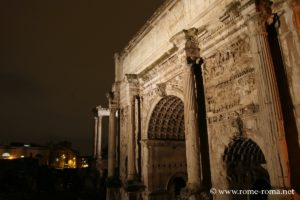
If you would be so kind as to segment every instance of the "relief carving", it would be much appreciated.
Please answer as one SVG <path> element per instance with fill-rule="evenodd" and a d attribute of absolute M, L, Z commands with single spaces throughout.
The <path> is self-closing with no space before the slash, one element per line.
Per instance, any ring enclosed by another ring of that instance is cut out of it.
<path fill-rule="evenodd" d="M 250 47 L 249 44 L 249 39 L 247 38 L 241 39 L 243 38 L 239 38 L 238 40 L 234 42 L 210 56 L 209 57 L 204 59 L 204 64 L 203 69 L 205 82 L 208 82 L 221 76 L 225 74 L 230 74 L 234 73 L 237 69 L 238 68 L 234 65 L 240 60 L 242 60 L 244 64 L 248 63 L 249 61 L 244 58 L 249 56 L 247 54 Z"/>
<path fill-rule="evenodd" d="M 252 103 L 245 106 L 234 110 L 226 113 L 224 113 L 209 117 L 207 119 L 208 124 L 218 123 L 219 122 L 231 120 L 235 118 L 236 118 L 237 113 L 239 115 L 251 115 L 258 112 L 259 110 L 259 105 Z"/>
<path fill-rule="evenodd" d="M 206 98 L 208 115 L 210 116 L 209 120 L 209 123 L 217 122 L 230 119 L 228 117 L 230 112 L 241 109 L 246 106 L 256 103 L 255 96 L 255 69 L 251 65 L 251 59 L 247 53 L 249 46 L 248 37 L 244 38 L 239 38 L 235 41 L 224 47 L 220 50 L 214 53 L 206 59 L 203 68 L 206 91 Z M 210 117 L 214 115 L 214 117 Z"/>
<path fill-rule="evenodd" d="M 162 97 L 166 96 L 166 83 L 160 83 L 156 85 L 156 91 L 158 95 Z"/>
<path fill-rule="evenodd" d="M 255 79 L 254 75 L 251 70 L 250 72 L 248 72 L 247 76 L 242 77 L 233 81 L 229 81 L 225 84 L 223 83 L 207 89 L 207 96 L 208 112 L 214 113 L 214 114 L 226 111 L 239 105 L 241 105 L 247 103 L 252 103 L 247 101 L 254 101 L 251 93 L 255 90 Z"/>

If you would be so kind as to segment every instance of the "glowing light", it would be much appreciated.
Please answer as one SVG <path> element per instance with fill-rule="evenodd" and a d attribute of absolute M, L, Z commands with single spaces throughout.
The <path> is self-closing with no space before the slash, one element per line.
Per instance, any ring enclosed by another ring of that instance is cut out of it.
<path fill-rule="evenodd" d="M 3 153 L 2 156 L 3 157 L 10 157 L 11 155 L 10 154 L 6 152 L 7 153 Z"/>
<path fill-rule="evenodd" d="M 30 144 L 24 144 L 24 147 L 30 147 Z"/>
<path fill-rule="evenodd" d="M 24 158 L 24 155 L 21 155 L 20 158 Z"/>

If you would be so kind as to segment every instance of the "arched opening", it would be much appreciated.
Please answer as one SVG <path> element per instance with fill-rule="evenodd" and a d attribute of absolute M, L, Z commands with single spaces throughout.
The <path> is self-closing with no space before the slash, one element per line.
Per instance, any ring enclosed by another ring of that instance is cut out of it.
<path fill-rule="evenodd" d="M 148 134 L 149 139 L 172 140 L 184 140 L 184 107 L 183 103 L 181 99 L 175 96 L 170 95 L 165 97 L 158 102 L 153 111 L 151 116 L 149 125 Z"/>
<path fill-rule="evenodd" d="M 153 199 L 166 200 L 172 200 L 179 199 L 181 189 L 186 186 L 184 176 L 178 174 L 187 174 L 185 139 L 184 118 L 184 105 L 181 99 L 172 95 L 164 97 L 157 103 L 152 112 L 148 127 L 148 141 L 145 143 L 148 145 L 149 155 L 147 164 L 152 167 L 148 167 L 149 187 L 149 191 Z M 173 177 L 171 181 L 169 177 Z"/>
<path fill-rule="evenodd" d="M 229 184 L 229 189 L 246 191 L 247 190 L 266 190 L 270 189 L 270 182 L 269 175 L 266 169 L 262 167 L 262 164 L 265 164 L 266 162 L 264 155 L 259 146 L 251 139 L 239 136 L 235 137 L 225 150 L 223 159 L 226 164 L 227 172 L 227 177 Z M 259 194 L 250 194 L 246 193 L 244 194 L 232 195 L 232 199 L 242 200 L 247 199 L 257 199 L 266 200 L 268 199 L 267 195 Z"/>
<path fill-rule="evenodd" d="M 186 182 L 184 178 L 182 177 L 177 176 L 173 178 L 172 177 L 171 181 L 170 181 L 168 186 L 168 190 L 170 197 L 169 199 L 172 200 L 179 200 L 180 198 L 180 193 L 182 189 L 186 186 Z"/>

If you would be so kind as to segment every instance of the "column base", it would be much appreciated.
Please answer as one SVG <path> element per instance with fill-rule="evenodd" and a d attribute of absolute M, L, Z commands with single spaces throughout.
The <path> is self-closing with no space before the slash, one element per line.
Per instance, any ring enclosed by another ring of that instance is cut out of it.
<path fill-rule="evenodd" d="M 118 188 L 107 188 L 106 195 L 106 200 L 119 200 L 120 198 L 120 192 Z"/>
<path fill-rule="evenodd" d="M 211 200 L 213 199 L 211 195 L 208 190 L 201 186 L 197 184 L 193 184 L 189 183 L 184 189 L 183 188 L 180 194 L 180 198 L 183 200 Z"/>
<path fill-rule="evenodd" d="M 139 192 L 144 190 L 145 188 L 145 187 L 140 181 L 134 180 L 128 180 L 124 185 L 124 189 L 128 192 Z"/>
<path fill-rule="evenodd" d="M 117 177 L 108 177 L 106 180 L 106 187 L 109 188 L 120 188 L 121 186 L 121 180 Z"/>

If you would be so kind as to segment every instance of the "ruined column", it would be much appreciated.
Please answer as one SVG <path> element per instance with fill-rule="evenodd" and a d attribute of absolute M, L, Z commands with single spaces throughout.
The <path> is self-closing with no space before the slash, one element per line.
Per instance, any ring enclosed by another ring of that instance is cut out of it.
<path fill-rule="evenodd" d="M 94 133 L 94 147 L 93 151 L 94 149 L 93 154 L 93 155 L 96 160 L 97 156 L 97 145 L 98 131 L 98 118 L 96 115 L 94 118 L 95 122 Z"/>
<path fill-rule="evenodd" d="M 278 166 L 281 166 L 282 180 L 281 186 L 288 188 L 290 187 L 290 177 L 289 173 L 287 145 L 286 144 L 283 120 L 280 101 L 276 79 L 275 75 L 274 66 L 268 42 L 268 34 L 266 30 L 266 25 L 273 19 L 270 7 L 270 3 L 267 1 L 262 1 L 256 5 L 254 3 L 249 7 L 244 15 L 247 21 L 246 21 L 249 32 L 251 42 L 251 52 L 255 55 L 256 59 L 256 64 L 258 65 L 258 69 L 260 73 L 261 79 L 263 99 L 264 102 L 262 106 L 263 107 L 270 111 L 267 114 L 271 122 L 271 132 L 270 139 L 275 140 L 278 150 L 278 155 L 279 162 Z"/>
<path fill-rule="evenodd" d="M 102 108 L 101 106 L 97 106 L 96 108 L 98 117 L 98 121 L 97 125 L 98 123 L 97 130 L 97 141 L 96 139 L 97 143 L 97 151 L 96 149 L 97 160 L 101 160 L 102 158 L 102 117 L 104 116 L 108 116 L 109 114 L 109 110 L 106 108 Z"/>

